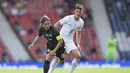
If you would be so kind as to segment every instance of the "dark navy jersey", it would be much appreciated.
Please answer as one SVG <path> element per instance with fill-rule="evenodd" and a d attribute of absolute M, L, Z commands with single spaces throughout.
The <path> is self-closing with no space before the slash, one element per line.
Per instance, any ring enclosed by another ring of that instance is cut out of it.
<path fill-rule="evenodd" d="M 55 27 L 51 26 L 49 30 L 45 30 L 44 27 L 40 27 L 38 36 L 40 37 L 43 36 L 47 39 L 47 45 L 49 45 L 54 48 L 54 46 L 55 48 L 58 43 L 58 40 L 55 38 L 60 35 L 59 32 L 59 30 Z M 63 45 L 62 44 L 62 46 L 63 46 Z"/>

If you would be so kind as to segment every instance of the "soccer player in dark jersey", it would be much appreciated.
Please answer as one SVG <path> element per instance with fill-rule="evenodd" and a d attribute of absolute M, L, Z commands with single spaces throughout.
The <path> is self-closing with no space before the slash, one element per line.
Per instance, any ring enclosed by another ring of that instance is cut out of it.
<path fill-rule="evenodd" d="M 46 58 L 44 64 L 44 73 L 51 73 L 54 69 L 56 64 L 60 58 L 60 63 L 63 64 L 64 64 L 64 49 L 65 51 L 63 41 L 61 37 L 60 36 L 58 29 L 52 26 L 51 23 L 50 18 L 48 16 L 44 15 L 41 19 L 40 22 L 40 26 L 41 26 L 39 30 L 39 34 L 37 35 L 35 39 L 32 43 L 33 44 L 29 45 L 29 49 L 30 51 L 32 47 L 39 41 L 40 41 L 42 35 L 43 36 L 47 39 L 47 51 Z M 56 53 L 56 55 L 52 62 L 50 66 L 51 67 L 51 71 L 49 72 L 48 72 L 49 68 L 50 61 L 51 61 L 55 53 Z"/>

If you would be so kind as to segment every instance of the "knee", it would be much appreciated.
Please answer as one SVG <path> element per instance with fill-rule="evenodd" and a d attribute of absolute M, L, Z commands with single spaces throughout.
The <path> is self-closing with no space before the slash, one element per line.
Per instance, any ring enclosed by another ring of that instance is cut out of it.
<path fill-rule="evenodd" d="M 73 50 L 70 52 L 72 56 L 78 60 L 80 60 L 81 56 L 80 52 L 76 49 L 74 50 Z"/>
<path fill-rule="evenodd" d="M 75 58 L 80 60 L 81 58 L 81 54 L 77 54 Z"/>
<path fill-rule="evenodd" d="M 51 60 L 53 57 L 48 54 L 46 54 L 46 59 L 47 61 L 51 61 Z"/>
<path fill-rule="evenodd" d="M 51 66 L 54 67 L 57 65 L 53 63 Z"/>

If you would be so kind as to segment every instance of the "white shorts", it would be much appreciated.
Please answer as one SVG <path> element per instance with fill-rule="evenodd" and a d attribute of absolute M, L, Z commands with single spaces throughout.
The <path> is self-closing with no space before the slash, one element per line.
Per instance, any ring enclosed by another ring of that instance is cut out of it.
<path fill-rule="evenodd" d="M 68 54 L 69 54 L 71 50 L 76 49 L 77 49 L 77 48 L 74 42 L 72 41 L 74 40 L 68 40 L 70 41 L 65 41 L 65 49 Z"/>

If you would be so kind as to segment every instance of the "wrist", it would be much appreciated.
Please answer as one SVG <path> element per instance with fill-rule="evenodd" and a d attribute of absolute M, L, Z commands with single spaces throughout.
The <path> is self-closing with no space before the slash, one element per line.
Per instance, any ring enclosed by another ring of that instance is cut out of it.
<path fill-rule="evenodd" d="M 55 52 L 56 52 L 56 49 L 52 50 Z"/>
<path fill-rule="evenodd" d="M 34 43 L 30 44 L 33 45 L 34 45 Z"/>
<path fill-rule="evenodd" d="M 79 43 L 78 45 L 77 43 L 77 47 L 80 47 Z"/>

